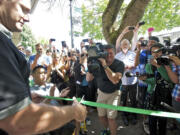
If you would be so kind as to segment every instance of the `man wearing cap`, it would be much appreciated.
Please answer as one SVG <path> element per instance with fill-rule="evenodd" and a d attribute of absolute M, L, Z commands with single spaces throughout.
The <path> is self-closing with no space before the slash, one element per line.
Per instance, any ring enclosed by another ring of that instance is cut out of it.
<path fill-rule="evenodd" d="M 31 101 L 29 85 L 28 77 L 29 77 L 30 70 L 26 60 L 16 47 L 12 42 L 11 37 L 11 32 L 21 32 L 23 28 L 24 23 L 29 21 L 28 15 L 31 9 L 31 0 L 1 0 L 0 3 L 0 59 L 1 63 L 0 70 L 0 130 L 0 134 L 4 134 L 6 133 L 1 133 L 2 131 L 12 135 L 23 135 L 38 134 L 50 131 L 60 127 L 74 119 L 78 121 L 84 121 L 86 116 L 86 108 L 78 103 L 79 102 L 74 102 L 73 106 L 58 107 L 45 105 L 46 104 L 36 104 Z"/>

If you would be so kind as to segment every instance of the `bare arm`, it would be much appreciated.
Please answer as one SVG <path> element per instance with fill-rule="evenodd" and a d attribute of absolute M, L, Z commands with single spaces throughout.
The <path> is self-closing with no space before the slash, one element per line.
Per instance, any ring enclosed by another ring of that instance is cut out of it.
<path fill-rule="evenodd" d="M 94 77 L 91 73 L 87 72 L 86 75 L 86 79 L 88 82 L 93 80 L 94 78 Z"/>
<path fill-rule="evenodd" d="M 101 58 L 97 59 L 100 61 L 102 66 L 103 66 L 105 71 L 108 78 L 113 84 L 117 84 L 120 80 L 122 78 L 122 74 L 120 72 L 116 72 L 116 73 L 111 70 L 107 65 L 105 59 Z"/>
<path fill-rule="evenodd" d="M 33 62 L 30 67 L 31 67 L 31 71 L 32 70 L 36 67 L 38 59 L 39 59 L 40 55 L 37 54 L 35 57 L 34 61 Z"/>
<path fill-rule="evenodd" d="M 65 77 L 65 73 L 66 71 L 64 67 L 62 67 L 60 71 L 58 68 L 55 68 L 55 70 L 56 70 L 58 75 L 64 79 Z M 61 72 L 61 70 L 62 70 L 62 71 Z"/>
<path fill-rule="evenodd" d="M 135 65 L 135 67 L 139 65 L 139 58 L 141 50 L 140 45 L 140 43 L 137 43 L 137 49 L 136 53 L 134 67 Z"/>
<path fill-rule="evenodd" d="M 47 68 L 47 79 L 46 79 L 47 81 L 50 77 L 52 69 L 52 65 L 50 64 Z"/>
<path fill-rule="evenodd" d="M 35 134 L 44 133 L 55 129 L 60 127 L 74 119 L 76 119 L 78 121 L 82 121 L 85 119 L 86 115 L 86 108 L 78 103 L 72 106 L 59 107 L 51 106 L 43 104 L 36 104 L 32 103 L 27 107 L 13 115 L 5 119 L 1 120 L 0 121 L 0 128 L 1 128 L 6 131 L 10 134 L 17 135 L 24 135 Z"/>
<path fill-rule="evenodd" d="M 165 68 L 167 72 L 169 77 L 173 83 L 178 84 L 179 82 L 178 76 L 176 72 L 173 72 L 171 68 L 169 66 L 165 66 Z M 174 56 L 169 56 L 170 59 L 174 62 L 176 66 L 180 66 L 180 59 L 178 57 Z"/>
<path fill-rule="evenodd" d="M 179 83 L 178 79 L 178 75 L 174 72 L 171 70 L 170 66 L 165 66 L 165 68 L 167 72 L 169 77 L 173 83 L 178 84 Z"/>
<path fill-rule="evenodd" d="M 139 23 L 138 23 L 133 31 L 133 35 L 132 42 L 131 50 L 134 51 L 136 49 L 136 45 L 138 40 L 138 33 L 139 27 Z"/>
<path fill-rule="evenodd" d="M 105 67 L 105 71 L 108 78 L 113 84 L 117 84 L 120 80 L 122 78 L 122 74 L 118 72 L 116 72 L 116 73 L 112 71 L 108 66 L 106 69 Z"/>
<path fill-rule="evenodd" d="M 117 54 L 120 50 L 119 51 L 121 41 L 124 36 L 127 32 L 129 32 L 128 28 L 130 27 L 128 25 L 118 37 L 116 41 L 116 52 Z"/>

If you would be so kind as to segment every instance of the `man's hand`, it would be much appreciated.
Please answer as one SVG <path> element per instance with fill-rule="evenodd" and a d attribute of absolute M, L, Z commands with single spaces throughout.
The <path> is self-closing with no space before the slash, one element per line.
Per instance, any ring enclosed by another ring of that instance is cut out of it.
<path fill-rule="evenodd" d="M 70 88 L 68 86 L 67 88 L 63 89 L 60 94 L 60 97 L 66 97 L 70 91 Z"/>
<path fill-rule="evenodd" d="M 125 66 L 126 71 L 127 70 L 131 70 L 134 69 L 134 66 Z"/>
<path fill-rule="evenodd" d="M 98 59 L 101 63 L 101 64 L 103 67 L 107 65 L 106 60 L 104 58 L 100 58 Z"/>
<path fill-rule="evenodd" d="M 133 31 L 134 33 L 138 32 L 139 28 L 139 21 L 136 25 L 134 30 Z"/>
<path fill-rule="evenodd" d="M 176 65 L 180 65 L 180 59 L 176 56 L 169 56 L 170 59 L 173 60 Z"/>
<path fill-rule="evenodd" d="M 161 66 L 157 64 L 157 60 L 154 58 L 153 57 L 150 61 L 151 64 L 158 68 Z"/>
<path fill-rule="evenodd" d="M 82 105 L 75 99 L 73 103 L 74 110 L 75 116 L 74 117 L 76 121 L 81 122 L 85 120 L 86 118 L 87 112 L 86 107 Z"/>
<path fill-rule="evenodd" d="M 138 77 L 139 80 L 143 80 L 142 81 L 147 79 L 147 76 L 146 75 L 142 75 Z"/>
<path fill-rule="evenodd" d="M 44 99 L 42 96 L 36 93 L 31 93 L 32 101 L 35 103 L 41 103 Z"/>
<path fill-rule="evenodd" d="M 129 31 L 129 26 L 128 26 L 123 30 L 122 34 L 125 34 L 131 31 L 130 29 Z"/>
<path fill-rule="evenodd" d="M 141 51 L 141 42 L 139 40 L 136 45 L 137 49 L 137 51 Z"/>
<path fill-rule="evenodd" d="M 52 96 L 54 96 L 54 93 L 56 86 L 55 84 L 51 87 L 49 95 Z"/>
<path fill-rule="evenodd" d="M 80 46 L 82 49 L 85 45 L 85 43 L 83 42 L 82 43 L 81 41 Z"/>

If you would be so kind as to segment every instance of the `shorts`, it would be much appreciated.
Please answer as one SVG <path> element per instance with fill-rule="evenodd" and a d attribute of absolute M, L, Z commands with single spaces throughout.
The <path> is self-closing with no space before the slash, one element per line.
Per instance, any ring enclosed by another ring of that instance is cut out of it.
<path fill-rule="evenodd" d="M 110 93 L 105 93 L 101 91 L 98 89 L 98 92 L 97 103 L 109 104 L 111 105 L 118 106 L 120 103 L 120 99 L 121 91 L 119 90 L 114 91 L 116 92 Z M 117 116 L 117 110 L 106 109 L 102 108 L 97 108 L 98 114 L 98 116 L 103 117 L 103 116 L 107 116 L 107 118 L 111 119 L 115 119 Z"/>

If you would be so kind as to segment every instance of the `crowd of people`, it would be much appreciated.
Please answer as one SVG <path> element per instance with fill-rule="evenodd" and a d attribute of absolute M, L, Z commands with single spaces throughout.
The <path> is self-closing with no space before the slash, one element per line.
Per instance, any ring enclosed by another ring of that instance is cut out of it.
<path fill-rule="evenodd" d="M 46 47 L 40 43 L 35 44 L 35 54 L 32 53 L 32 48 L 29 47 L 25 48 L 19 43 L 16 47 L 11 40 L 11 32 L 18 32 L 22 31 L 23 23 L 29 21 L 28 16 L 31 5 L 27 0 L 2 0 L 0 3 L 0 45 L 1 49 L 0 54 L 1 67 L 0 74 L 0 134 L 14 134 L 23 135 L 27 134 L 74 135 L 87 134 L 81 127 L 81 123 L 85 124 L 89 121 L 86 117 L 87 111 L 93 108 L 82 106 L 76 99 L 72 102 L 45 98 L 45 96 L 63 97 L 68 98 L 79 97 L 89 101 L 117 106 L 129 106 L 131 107 L 162 111 L 170 111 L 169 108 L 175 112 L 180 112 L 180 87 L 179 82 L 180 70 L 179 47 L 174 50 L 168 51 L 167 46 L 160 43 L 158 37 L 153 36 L 152 29 L 149 29 L 149 36 L 147 40 L 142 37 L 138 39 L 138 31 L 140 27 L 139 22 L 135 27 L 127 26 L 118 37 L 116 41 L 116 45 L 101 45 L 103 55 L 93 56 L 91 51 L 87 48 L 96 48 L 100 43 L 94 43 L 92 39 L 84 40 L 80 43 L 81 50 L 73 49 L 69 49 L 67 44 L 64 41 L 61 50 L 56 48 L 51 44 L 56 40 L 50 38 L 49 43 Z M 117 127 L 116 118 L 121 117 L 125 126 L 131 124 L 135 125 L 138 120 L 137 114 L 133 113 L 121 112 L 121 116 L 118 116 L 118 111 L 109 109 L 97 108 L 99 119 L 104 128 L 100 134 L 103 135 L 117 135 Z M 167 123 L 168 118 L 141 115 L 143 120 L 142 124 L 145 132 L 151 135 L 166 135 Z M 123 36 L 129 32 L 133 32 L 133 38 L 131 42 Z M 179 123 L 174 119 L 172 119 L 173 126 L 179 129 Z M 7 23 L 7 20 L 12 23 Z M 166 55 L 166 58 L 161 56 Z M 178 44 L 180 43 L 177 39 Z"/>

